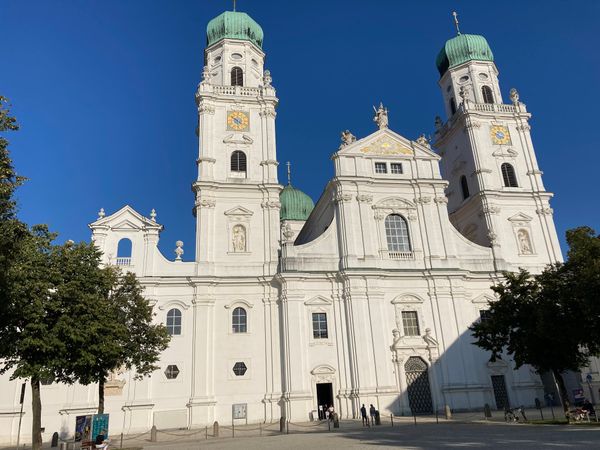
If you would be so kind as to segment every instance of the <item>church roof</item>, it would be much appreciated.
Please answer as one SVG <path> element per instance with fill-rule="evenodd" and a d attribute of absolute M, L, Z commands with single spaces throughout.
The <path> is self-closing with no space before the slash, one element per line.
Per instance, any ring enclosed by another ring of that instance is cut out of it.
<path fill-rule="evenodd" d="M 494 62 L 493 54 L 487 41 L 482 35 L 460 34 L 459 35 L 447 41 L 437 56 L 436 63 L 440 76 L 443 76 L 447 70 L 464 63 L 473 60 Z"/>
<path fill-rule="evenodd" d="M 264 34 L 262 29 L 259 24 L 252 19 L 248 14 L 242 12 L 230 11 L 226 11 L 221 14 L 210 21 L 207 26 L 207 47 L 208 47 L 221 40 L 226 38 L 244 40 L 250 41 L 260 48 L 262 48 Z"/>
<path fill-rule="evenodd" d="M 307 220 L 314 207 L 314 202 L 309 196 L 300 190 L 295 188 L 290 183 L 280 192 L 280 201 L 281 205 L 280 214 L 280 220 Z"/>

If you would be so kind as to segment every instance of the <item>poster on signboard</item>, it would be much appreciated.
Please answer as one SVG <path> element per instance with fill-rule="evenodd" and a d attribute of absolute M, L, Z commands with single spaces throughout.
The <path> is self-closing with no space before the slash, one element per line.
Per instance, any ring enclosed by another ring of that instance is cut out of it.
<path fill-rule="evenodd" d="M 86 415 L 82 416 L 76 416 L 75 437 L 76 442 L 90 441 L 91 435 L 92 419 L 92 415 Z"/>
<path fill-rule="evenodd" d="M 108 432 L 109 422 L 109 414 L 97 414 L 93 416 L 92 425 L 93 423 L 91 437 L 93 442 L 96 442 L 98 436 L 102 436 L 104 440 L 109 438 Z"/>

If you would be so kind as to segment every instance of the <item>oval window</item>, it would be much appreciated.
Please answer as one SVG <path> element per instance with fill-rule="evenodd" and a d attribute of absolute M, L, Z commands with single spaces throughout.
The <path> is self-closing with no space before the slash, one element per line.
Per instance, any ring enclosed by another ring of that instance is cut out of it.
<path fill-rule="evenodd" d="M 254 59 L 252 59 L 252 62 L 254 66 L 258 66 L 258 62 Z"/>
<path fill-rule="evenodd" d="M 243 58 L 242 54 L 238 53 L 233 53 L 231 56 L 232 59 L 237 60 L 241 60 Z"/>
<path fill-rule="evenodd" d="M 465 76 L 467 75 L 460 77 L 459 81 L 462 83 L 463 83 L 469 80 L 469 76 Z"/>
<path fill-rule="evenodd" d="M 489 78 L 487 74 L 483 73 L 480 73 L 479 76 L 479 78 L 483 80 L 487 80 Z"/>
<path fill-rule="evenodd" d="M 214 58 L 214 64 L 216 64 L 220 63 L 221 59 L 221 56 L 218 56 Z"/>

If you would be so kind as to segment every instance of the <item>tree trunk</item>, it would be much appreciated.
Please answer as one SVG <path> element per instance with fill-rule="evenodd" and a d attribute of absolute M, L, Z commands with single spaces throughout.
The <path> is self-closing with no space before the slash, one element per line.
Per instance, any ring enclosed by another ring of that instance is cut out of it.
<path fill-rule="evenodd" d="M 41 407 L 40 386 L 40 382 L 38 378 L 32 376 L 31 380 L 32 394 L 32 450 L 42 450 L 41 420 Z"/>
<path fill-rule="evenodd" d="M 106 377 L 102 376 L 99 381 L 98 387 L 99 399 L 98 410 L 98 414 L 104 414 L 104 396 L 105 378 Z"/>
<path fill-rule="evenodd" d="M 553 370 L 553 376 L 557 385 L 559 396 L 560 394 L 561 401 L 565 414 L 569 412 L 570 408 L 570 403 L 564 380 L 561 373 L 557 370 Z"/>

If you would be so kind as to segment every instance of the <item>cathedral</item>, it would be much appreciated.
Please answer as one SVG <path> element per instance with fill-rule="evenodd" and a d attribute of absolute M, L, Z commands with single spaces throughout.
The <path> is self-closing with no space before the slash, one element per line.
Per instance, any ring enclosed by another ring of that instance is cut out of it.
<path fill-rule="evenodd" d="M 244 12 L 226 11 L 207 24 L 203 74 L 196 93 L 198 117 L 197 179 L 193 183 L 196 232 L 195 261 L 183 261 L 183 242 L 177 241 L 174 258 L 168 259 L 157 248 L 162 227 L 153 211 L 148 218 L 128 206 L 109 214 L 101 210 L 98 219 L 88 226 L 105 262 L 137 274 L 156 313 L 155 320 L 165 324 L 172 338 L 153 376 L 137 381 L 134 373 L 115 370 L 106 384 L 106 410 L 110 415 L 110 434 L 143 432 L 155 425 L 158 429 L 203 427 L 214 423 L 273 423 L 283 417 L 296 423 L 317 419 L 322 405 L 333 405 L 341 419 L 358 418 L 361 405 L 373 404 L 382 415 L 429 414 L 449 407 L 454 411 L 480 410 L 487 403 L 493 408 L 531 404 L 545 395 L 541 379 L 530 366 L 515 371 L 510 361 L 489 362 L 489 354 L 474 346 L 468 327 L 477 320 L 486 320 L 486 309 L 495 296 L 489 287 L 502 280 L 501 271 L 523 268 L 535 273 L 562 258 L 550 204 L 552 194 L 545 190 L 530 134 L 530 113 L 512 88 L 505 103 L 492 50 L 483 36 L 459 33 L 444 43 L 435 61 L 447 120 L 437 117 L 432 142 L 423 136 L 413 141 L 391 130 L 384 104 L 375 109 L 373 134 L 359 138 L 344 130 L 339 148 L 331 150 L 335 173 L 316 202 L 290 183 L 279 183 L 276 137 L 277 93 L 269 71 L 264 66 L 263 29 Z M 61 385 L 49 381 L 42 386 L 44 439 L 56 431 L 66 435 L 73 434 L 76 416 L 96 412 L 97 386 Z M 21 381 L 0 377 L 0 443 L 16 442 Z M 31 415 L 27 397 L 22 429 L 30 429 Z"/>

